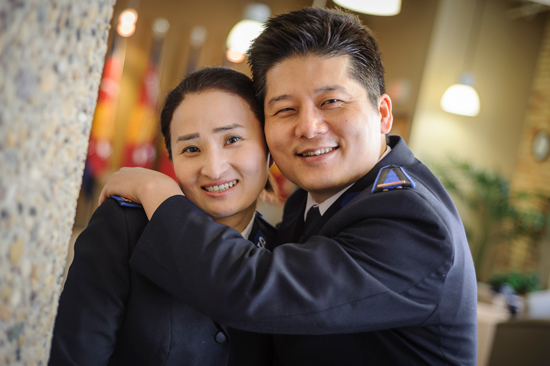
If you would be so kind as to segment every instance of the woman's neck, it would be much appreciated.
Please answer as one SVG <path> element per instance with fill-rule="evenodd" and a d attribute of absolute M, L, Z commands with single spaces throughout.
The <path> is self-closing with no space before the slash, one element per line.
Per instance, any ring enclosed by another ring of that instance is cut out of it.
<path fill-rule="evenodd" d="M 246 210 L 231 216 L 220 218 L 214 219 L 215 222 L 229 226 L 240 232 L 244 231 L 247 226 L 250 222 L 255 212 L 255 204 Z"/>

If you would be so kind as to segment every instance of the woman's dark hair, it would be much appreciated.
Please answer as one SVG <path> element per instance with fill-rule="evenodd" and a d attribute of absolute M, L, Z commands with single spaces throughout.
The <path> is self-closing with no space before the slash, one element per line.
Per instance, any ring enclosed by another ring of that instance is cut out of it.
<path fill-rule="evenodd" d="M 160 121 L 161 131 L 163 135 L 170 160 L 172 160 L 171 139 L 170 127 L 174 112 L 183 101 L 188 94 L 197 93 L 208 90 L 218 90 L 230 93 L 240 97 L 247 102 L 251 110 L 263 126 L 264 121 L 263 102 L 258 101 L 255 96 L 252 82 L 249 77 L 237 71 L 228 68 L 220 67 L 210 67 L 194 72 L 185 77 L 167 96 L 160 117 Z"/>
<path fill-rule="evenodd" d="M 248 62 L 251 68 L 257 96 L 263 102 L 266 92 L 266 73 L 277 64 L 293 56 L 305 56 L 312 55 L 322 57 L 349 56 L 350 62 L 350 76 L 366 88 L 369 99 L 376 108 L 379 96 L 385 93 L 384 80 L 384 70 L 378 46 L 370 30 L 362 25 L 359 19 L 355 16 L 338 9 L 334 10 L 310 7 L 280 15 L 269 19 L 263 32 L 256 38 L 248 52 Z"/>

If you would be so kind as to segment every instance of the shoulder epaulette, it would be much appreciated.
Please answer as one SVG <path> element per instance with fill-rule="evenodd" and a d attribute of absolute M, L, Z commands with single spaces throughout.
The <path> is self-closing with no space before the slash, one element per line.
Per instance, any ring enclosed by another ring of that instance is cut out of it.
<path fill-rule="evenodd" d="M 259 230 L 258 230 L 255 236 L 254 240 L 254 244 L 259 248 L 265 248 L 267 243 L 265 235 Z"/>
<path fill-rule="evenodd" d="M 137 208 L 141 208 L 144 207 L 140 204 L 132 201 L 123 197 L 117 196 L 110 196 L 110 197 L 118 202 L 120 206 L 125 207 Z"/>
<path fill-rule="evenodd" d="M 409 176 L 402 167 L 394 165 L 389 165 L 382 168 L 379 172 L 373 185 L 371 193 L 375 193 L 397 189 L 408 188 L 415 188 L 415 183 Z"/>

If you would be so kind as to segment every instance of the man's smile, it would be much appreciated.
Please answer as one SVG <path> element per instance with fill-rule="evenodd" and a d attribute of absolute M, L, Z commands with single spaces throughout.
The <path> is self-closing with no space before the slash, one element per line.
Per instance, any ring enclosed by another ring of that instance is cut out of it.
<path fill-rule="evenodd" d="M 307 150 L 296 154 L 299 156 L 304 157 L 306 157 L 322 155 L 326 154 L 339 148 L 339 146 L 335 146 L 337 147 L 329 147 L 312 150 Z"/>

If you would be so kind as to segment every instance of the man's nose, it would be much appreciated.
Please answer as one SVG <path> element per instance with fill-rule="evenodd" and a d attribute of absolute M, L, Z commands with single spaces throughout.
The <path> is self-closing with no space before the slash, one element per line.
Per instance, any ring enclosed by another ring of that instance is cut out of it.
<path fill-rule="evenodd" d="M 219 150 L 215 150 L 205 154 L 207 155 L 200 173 L 212 180 L 220 179 L 225 171 L 227 171 L 229 165 L 227 161 L 226 154 Z"/>
<path fill-rule="evenodd" d="M 324 134 L 328 131 L 328 127 L 323 118 L 322 113 L 314 107 L 301 108 L 297 123 L 295 133 L 297 137 L 310 139 L 320 134 Z"/>

